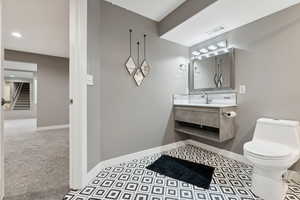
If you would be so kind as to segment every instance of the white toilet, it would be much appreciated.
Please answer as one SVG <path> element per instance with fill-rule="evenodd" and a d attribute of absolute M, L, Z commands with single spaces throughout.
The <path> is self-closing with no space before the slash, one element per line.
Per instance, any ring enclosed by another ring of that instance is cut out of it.
<path fill-rule="evenodd" d="M 253 164 L 254 168 L 252 179 L 252 191 L 258 196 L 266 200 L 283 200 L 287 189 L 287 185 L 283 179 L 284 174 L 286 173 L 288 168 L 292 166 L 300 157 L 300 131 L 299 122 L 283 120 L 278 120 L 263 118 L 257 121 L 256 127 L 252 141 L 249 142 L 244 145 L 244 156 Z"/>

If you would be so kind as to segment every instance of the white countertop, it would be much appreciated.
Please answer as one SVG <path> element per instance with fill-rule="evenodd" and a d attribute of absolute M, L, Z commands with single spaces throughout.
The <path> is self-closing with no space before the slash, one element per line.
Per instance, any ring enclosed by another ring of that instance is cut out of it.
<path fill-rule="evenodd" d="M 238 106 L 235 104 L 207 104 L 195 103 L 182 102 L 178 103 L 174 103 L 174 106 L 184 106 L 199 107 L 207 107 L 218 108 L 233 107 Z"/>

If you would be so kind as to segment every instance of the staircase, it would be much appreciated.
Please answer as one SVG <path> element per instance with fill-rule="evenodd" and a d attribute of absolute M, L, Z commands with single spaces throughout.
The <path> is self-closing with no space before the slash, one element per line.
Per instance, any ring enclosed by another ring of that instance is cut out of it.
<path fill-rule="evenodd" d="M 16 98 L 15 102 L 13 106 L 13 110 L 30 110 L 30 84 L 28 83 L 22 83 L 19 94 Z"/>

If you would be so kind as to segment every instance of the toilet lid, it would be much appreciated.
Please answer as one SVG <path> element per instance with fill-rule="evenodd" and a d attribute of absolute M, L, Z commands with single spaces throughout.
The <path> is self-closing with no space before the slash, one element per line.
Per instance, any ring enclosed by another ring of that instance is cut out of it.
<path fill-rule="evenodd" d="M 258 156 L 265 157 L 280 158 L 288 156 L 292 153 L 291 149 L 288 147 L 287 146 L 276 143 L 257 140 L 255 141 L 249 142 L 245 144 L 245 150 L 246 150 L 250 153 Z"/>

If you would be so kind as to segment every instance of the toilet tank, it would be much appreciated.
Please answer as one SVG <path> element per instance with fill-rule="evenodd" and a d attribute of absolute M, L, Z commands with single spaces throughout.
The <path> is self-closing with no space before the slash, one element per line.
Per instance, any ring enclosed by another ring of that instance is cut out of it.
<path fill-rule="evenodd" d="M 290 147 L 291 148 L 295 148 L 299 150 L 300 150 L 300 130 L 299 123 L 298 121 L 280 120 L 275 119 L 261 118 L 262 119 L 258 119 L 254 133 L 253 140 L 264 140 L 272 142 L 274 142 L 286 145 Z"/>

